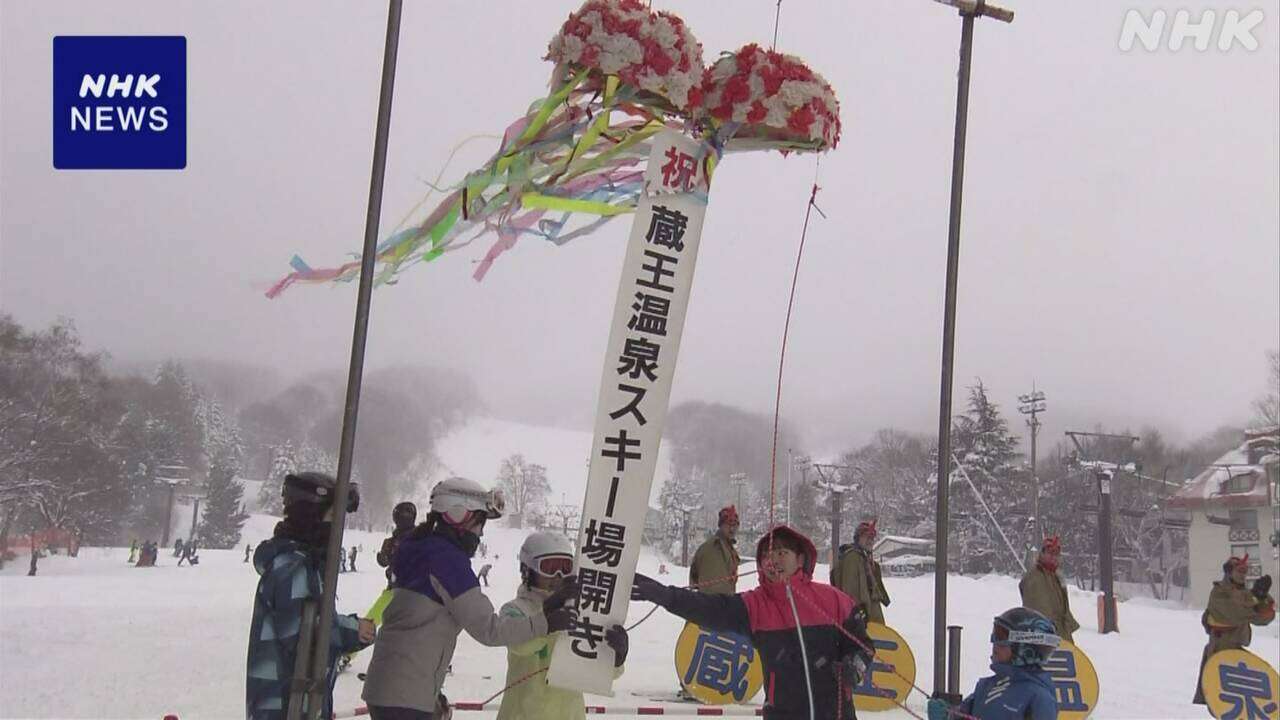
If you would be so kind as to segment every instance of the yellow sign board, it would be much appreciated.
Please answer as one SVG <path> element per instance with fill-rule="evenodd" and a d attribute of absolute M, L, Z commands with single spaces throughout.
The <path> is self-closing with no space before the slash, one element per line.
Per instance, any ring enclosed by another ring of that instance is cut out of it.
<path fill-rule="evenodd" d="M 867 629 L 875 648 L 875 656 L 860 684 L 853 688 L 853 700 L 856 710 L 876 712 L 894 709 L 906 700 L 916 676 L 916 665 L 913 653 L 903 637 L 882 623 L 870 622 Z"/>
<path fill-rule="evenodd" d="M 1100 686 L 1096 671 L 1091 661 L 1083 651 L 1072 643 L 1064 640 L 1043 667 L 1053 680 L 1058 708 L 1058 720 L 1084 720 L 1096 709 L 1100 694 Z"/>
<path fill-rule="evenodd" d="M 1213 716 L 1221 720 L 1262 720 L 1280 717 L 1280 677 L 1275 669 L 1257 655 L 1241 649 L 1232 649 L 1218 652 L 1211 656 L 1205 665 L 1201 678 L 1205 699 Z"/>
<path fill-rule="evenodd" d="M 677 641 L 675 653 L 676 669 L 685 691 L 702 703 L 716 705 L 745 703 L 755 696 L 763 685 L 763 671 L 761 658 L 748 637 L 736 633 L 707 630 L 689 621 L 685 626 Z"/>

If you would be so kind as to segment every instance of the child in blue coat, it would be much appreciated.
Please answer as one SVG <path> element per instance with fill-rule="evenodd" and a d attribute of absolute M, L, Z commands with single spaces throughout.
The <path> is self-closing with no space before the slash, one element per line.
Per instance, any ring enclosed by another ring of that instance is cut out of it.
<path fill-rule="evenodd" d="M 991 640 L 993 647 L 991 668 L 995 674 L 979 680 L 973 693 L 953 710 L 943 699 L 935 698 L 930 700 L 927 707 L 929 720 L 946 720 L 961 713 L 979 720 L 1056 720 L 1058 713 L 1053 683 L 1047 672 L 1041 668 L 1061 642 L 1052 621 L 1034 610 L 1019 607 L 1008 610 L 995 618 Z"/>

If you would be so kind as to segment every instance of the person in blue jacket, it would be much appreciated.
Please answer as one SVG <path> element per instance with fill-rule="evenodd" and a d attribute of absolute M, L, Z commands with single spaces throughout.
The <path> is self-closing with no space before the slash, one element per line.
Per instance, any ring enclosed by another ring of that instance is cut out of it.
<path fill-rule="evenodd" d="M 287 716 L 290 697 L 290 684 L 296 668 L 298 644 L 304 605 L 307 601 L 318 601 L 321 596 L 325 552 L 334 515 L 333 501 L 336 482 L 332 476 L 317 471 L 286 475 L 283 485 L 284 518 L 276 527 L 272 538 L 259 544 L 253 559 L 255 568 L 261 576 L 255 593 L 247 654 L 246 713 L 247 720 L 282 720 Z M 375 628 L 370 620 L 351 615 L 334 614 L 331 632 L 322 718 L 332 716 L 332 695 L 337 676 L 336 666 L 339 655 L 366 647 L 374 641 Z M 358 489 L 352 484 L 346 512 L 355 512 L 359 503 Z"/>
<path fill-rule="evenodd" d="M 1056 720 L 1058 716 L 1056 699 L 1052 679 L 1042 667 L 1059 645 L 1060 640 L 1053 622 L 1039 612 L 1018 606 L 995 617 L 992 636 L 992 675 L 979 680 L 973 693 L 954 709 L 940 698 L 931 699 L 927 706 L 929 720 L 947 720 L 953 717 L 971 717 L 980 720 Z"/>

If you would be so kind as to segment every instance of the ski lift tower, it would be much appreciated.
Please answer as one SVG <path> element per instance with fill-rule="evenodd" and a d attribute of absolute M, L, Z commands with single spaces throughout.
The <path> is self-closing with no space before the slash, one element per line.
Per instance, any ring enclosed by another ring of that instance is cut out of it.
<path fill-rule="evenodd" d="M 161 547 L 168 547 L 172 525 L 176 494 L 179 487 L 190 487 L 190 469 L 184 464 L 180 462 L 170 462 L 172 463 L 156 466 L 156 481 L 168 487 L 168 492 L 166 518 L 162 532 Z"/>

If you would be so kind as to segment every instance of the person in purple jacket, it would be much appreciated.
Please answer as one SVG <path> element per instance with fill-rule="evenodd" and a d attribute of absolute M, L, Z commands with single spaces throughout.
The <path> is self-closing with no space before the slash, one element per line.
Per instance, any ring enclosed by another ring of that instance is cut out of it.
<path fill-rule="evenodd" d="M 499 616 L 482 590 L 471 564 L 487 521 L 500 517 L 504 506 L 502 495 L 468 479 L 454 477 L 437 484 L 432 490 L 428 518 L 406 536 L 392 556 L 392 598 L 386 607 L 366 675 L 363 693 L 372 720 L 443 720 L 449 716 L 449 705 L 442 691 L 459 633 L 464 629 L 475 639 L 486 646 L 512 646 L 571 627 L 574 615 L 565 603 L 579 594 L 576 578 L 571 577 L 542 603 L 543 613 L 530 617 Z"/>

